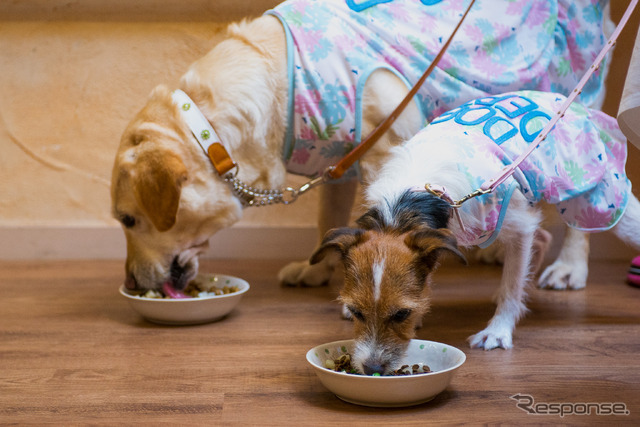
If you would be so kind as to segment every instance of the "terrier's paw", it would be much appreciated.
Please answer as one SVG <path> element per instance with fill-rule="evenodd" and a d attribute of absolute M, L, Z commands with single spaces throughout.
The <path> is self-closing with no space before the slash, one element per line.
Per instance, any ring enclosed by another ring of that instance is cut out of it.
<path fill-rule="evenodd" d="M 324 263 L 319 263 L 311 266 L 308 261 L 302 261 L 300 262 L 292 262 L 281 269 L 278 274 L 278 278 L 281 284 L 291 286 L 308 286 L 312 287 L 324 285 L 328 283 L 331 277 L 332 269 L 328 268 Z"/>
<path fill-rule="evenodd" d="M 538 287 L 542 289 L 565 290 L 576 290 L 585 288 L 588 274 L 588 267 L 586 263 L 580 262 L 571 263 L 559 260 L 556 260 L 554 263 L 547 267 L 539 279 L 538 283 Z"/>
<path fill-rule="evenodd" d="M 491 350 L 497 348 L 509 349 L 512 348 L 512 335 L 510 330 L 502 328 L 495 328 L 489 327 L 484 330 L 468 338 L 471 348 L 478 348 L 486 350 Z"/>

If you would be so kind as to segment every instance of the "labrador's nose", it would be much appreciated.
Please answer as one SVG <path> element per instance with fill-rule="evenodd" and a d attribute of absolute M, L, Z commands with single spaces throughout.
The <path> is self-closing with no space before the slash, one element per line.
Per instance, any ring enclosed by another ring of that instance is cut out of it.
<path fill-rule="evenodd" d="M 133 290 L 137 289 L 137 282 L 133 274 L 127 274 L 124 282 L 124 286 L 129 290 Z"/>
<path fill-rule="evenodd" d="M 182 290 L 186 287 L 187 283 L 186 276 L 187 268 L 181 265 L 178 261 L 178 257 L 175 257 L 171 265 L 170 270 L 171 281 L 174 288 L 178 290 Z"/>

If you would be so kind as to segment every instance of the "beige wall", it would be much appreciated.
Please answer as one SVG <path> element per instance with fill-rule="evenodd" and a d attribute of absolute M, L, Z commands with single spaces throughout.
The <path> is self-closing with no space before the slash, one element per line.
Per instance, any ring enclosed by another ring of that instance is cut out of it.
<path fill-rule="evenodd" d="M 124 256 L 124 246 L 114 221 L 110 218 L 109 183 L 113 158 L 122 131 L 130 118 L 143 105 L 150 90 L 158 83 L 174 85 L 190 63 L 207 51 L 223 37 L 224 23 L 245 16 L 257 15 L 276 4 L 277 0 L 238 0 L 234 1 L 188 0 L 27 0 L 19 2 L 0 1 L 0 239 L 19 246 L 27 235 L 29 242 L 23 249 L 25 256 L 56 256 L 56 252 L 74 254 L 68 251 L 68 245 L 84 246 L 72 239 L 83 239 L 83 234 L 73 234 L 79 229 L 88 229 L 102 237 L 117 232 L 114 243 L 106 243 L 105 256 Z M 312 229 L 315 223 L 315 194 L 310 194 L 292 206 L 247 210 L 239 229 L 261 228 L 303 230 L 305 250 L 313 239 Z M 612 114 L 616 113 L 633 37 L 640 13 L 636 12 L 631 28 L 626 30 L 618 45 L 609 81 L 609 93 L 605 109 Z M 629 175 L 640 184 L 640 157 L 634 147 L 630 147 Z M 628 1 L 613 0 L 613 16 L 618 18 Z M 17 252 L 5 243 L 0 251 L 0 259 L 14 257 Z M 42 247 L 52 229 L 58 242 L 52 247 Z M 291 177 L 292 184 L 301 182 L 300 178 Z M 294 245 L 291 250 L 295 256 L 298 250 Z"/>
<path fill-rule="evenodd" d="M 0 226 L 110 226 L 114 224 L 109 215 L 109 183 L 113 158 L 122 131 L 128 121 L 143 104 L 152 88 L 159 83 L 174 85 L 191 62 L 202 55 L 224 36 L 225 24 L 220 22 L 202 22 L 206 16 L 219 21 L 227 21 L 223 16 L 240 17 L 226 2 L 195 1 L 163 2 L 111 2 L 137 6 L 113 10 L 111 6 L 103 14 L 99 8 L 107 2 L 78 2 L 61 11 L 66 2 L 61 2 L 59 7 L 51 7 L 52 2 L 43 2 L 52 8 L 52 20 L 37 7 L 31 14 L 17 4 L 14 11 L 5 2 L 0 12 L 5 21 L 0 24 L 0 141 L 2 148 L 0 168 Z M 273 223 L 273 210 L 296 223 L 310 224 L 314 219 L 289 209 L 271 209 L 269 214 L 250 212 L 245 222 L 260 225 Z M 258 14 L 276 1 L 244 2 L 247 13 Z M 171 17 L 172 4 L 186 5 L 180 16 Z M 166 15 L 153 8 L 154 3 L 162 4 L 167 8 Z M 147 4 L 151 17 L 142 12 L 141 4 Z M 221 9 L 217 12 L 211 9 L 214 3 Z M 197 15 L 198 6 L 207 13 Z"/>

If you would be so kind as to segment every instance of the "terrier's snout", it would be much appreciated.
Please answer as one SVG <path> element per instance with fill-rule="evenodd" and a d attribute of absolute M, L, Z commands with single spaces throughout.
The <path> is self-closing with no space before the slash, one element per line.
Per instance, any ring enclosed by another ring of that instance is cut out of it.
<path fill-rule="evenodd" d="M 369 375 L 378 374 L 383 375 L 385 372 L 385 366 L 381 364 L 373 363 L 364 363 L 363 366 L 363 370 L 365 374 L 365 375 Z"/>

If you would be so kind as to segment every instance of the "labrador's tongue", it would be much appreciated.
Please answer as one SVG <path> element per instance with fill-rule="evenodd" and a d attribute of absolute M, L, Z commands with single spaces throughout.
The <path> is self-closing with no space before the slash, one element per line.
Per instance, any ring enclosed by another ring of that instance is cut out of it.
<path fill-rule="evenodd" d="M 176 299 L 180 299 L 191 298 L 190 296 L 181 291 L 177 290 L 168 282 L 167 282 L 163 284 L 162 289 L 165 294 L 171 298 Z"/>

